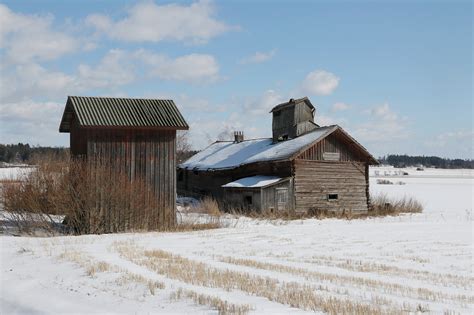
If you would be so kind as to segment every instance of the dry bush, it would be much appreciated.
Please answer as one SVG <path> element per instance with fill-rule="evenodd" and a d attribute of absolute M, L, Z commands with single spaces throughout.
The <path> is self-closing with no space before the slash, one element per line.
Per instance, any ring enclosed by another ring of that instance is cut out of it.
<path fill-rule="evenodd" d="M 404 213 L 421 213 L 423 210 L 423 205 L 418 201 L 412 197 L 407 197 L 405 196 L 397 199 L 393 199 L 389 198 L 386 194 L 380 194 L 371 199 L 371 208 L 369 211 L 369 216 L 377 216 L 396 215 Z"/>
<path fill-rule="evenodd" d="M 197 205 L 193 206 L 192 210 L 193 212 L 206 214 L 217 217 L 221 215 L 221 213 L 218 202 L 213 198 L 208 196 L 207 196 L 200 200 L 200 201 Z"/>
<path fill-rule="evenodd" d="M 39 161 L 37 168 L 33 171 L 21 182 L 5 186 L 2 195 L 3 208 L 10 214 L 11 221 L 15 223 L 21 232 L 28 232 L 37 228 L 41 227 L 53 233 L 58 225 L 55 218 L 50 214 L 59 214 L 66 217 L 65 222 L 72 232 L 77 234 L 106 233 L 128 231 L 169 229 L 173 227 L 164 223 L 175 221 L 175 217 L 165 219 L 158 200 L 148 188 L 144 179 L 135 177 L 132 180 L 128 174 L 116 166 L 115 161 L 72 159 L 66 160 Z"/>

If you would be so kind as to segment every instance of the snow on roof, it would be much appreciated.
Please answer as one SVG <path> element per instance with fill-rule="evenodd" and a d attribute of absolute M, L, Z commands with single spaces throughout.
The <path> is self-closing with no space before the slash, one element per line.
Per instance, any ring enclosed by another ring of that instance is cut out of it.
<path fill-rule="evenodd" d="M 250 177 L 242 178 L 238 180 L 222 185 L 222 187 L 247 188 L 254 188 L 263 187 L 277 182 L 281 180 L 281 178 L 274 176 L 269 176 L 257 175 Z"/>
<path fill-rule="evenodd" d="M 241 165 L 257 162 L 283 160 L 289 158 L 299 151 L 303 148 L 323 138 L 337 129 L 339 126 L 329 126 L 316 129 L 309 133 L 293 139 L 276 143 L 272 143 L 272 139 L 260 139 L 248 140 L 237 143 L 233 142 L 215 142 L 180 165 L 179 167 L 183 168 L 201 170 L 211 170 L 235 168 Z"/>

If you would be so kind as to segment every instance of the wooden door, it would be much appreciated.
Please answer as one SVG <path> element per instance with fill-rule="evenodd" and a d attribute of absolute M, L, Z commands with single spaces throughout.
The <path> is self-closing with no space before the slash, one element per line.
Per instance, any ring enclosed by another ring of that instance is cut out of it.
<path fill-rule="evenodd" d="M 288 188 L 277 188 L 276 191 L 276 199 L 277 211 L 284 211 L 288 210 Z"/>

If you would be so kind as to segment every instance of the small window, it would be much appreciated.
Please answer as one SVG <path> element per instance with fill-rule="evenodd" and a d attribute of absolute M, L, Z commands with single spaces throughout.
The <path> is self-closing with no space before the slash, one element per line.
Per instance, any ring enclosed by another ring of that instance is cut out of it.
<path fill-rule="evenodd" d="M 276 111 L 272 114 L 274 114 L 274 117 L 280 116 L 281 112 L 282 111 Z"/>
<path fill-rule="evenodd" d="M 252 196 L 245 196 L 245 200 L 244 198 L 246 204 L 248 205 L 252 205 Z"/>
<path fill-rule="evenodd" d="M 179 182 L 183 181 L 184 177 L 184 171 L 182 170 L 181 169 L 178 173 L 178 181 L 181 181 Z"/>
<path fill-rule="evenodd" d="M 329 201 L 338 200 L 338 194 L 329 194 L 328 193 L 327 198 Z"/>

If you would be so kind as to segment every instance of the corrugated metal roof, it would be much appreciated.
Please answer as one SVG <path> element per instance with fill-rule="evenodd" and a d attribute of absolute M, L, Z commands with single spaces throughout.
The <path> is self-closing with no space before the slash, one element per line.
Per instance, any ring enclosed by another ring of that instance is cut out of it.
<path fill-rule="evenodd" d="M 140 127 L 163 128 L 185 129 L 189 128 L 185 120 L 172 100 L 144 99 L 120 98 L 69 96 L 66 105 L 60 126 L 60 132 L 69 132 L 72 119 L 75 114 L 80 126 L 93 127 Z"/>

